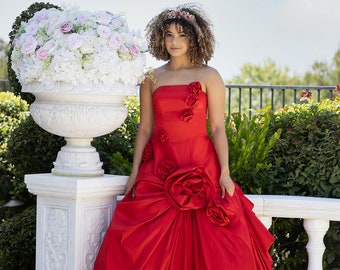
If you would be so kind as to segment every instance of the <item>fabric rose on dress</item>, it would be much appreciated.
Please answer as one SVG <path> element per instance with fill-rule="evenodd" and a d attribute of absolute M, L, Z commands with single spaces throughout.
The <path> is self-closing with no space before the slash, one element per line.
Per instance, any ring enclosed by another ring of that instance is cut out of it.
<path fill-rule="evenodd" d="M 206 213 L 210 221 L 214 224 L 222 227 L 227 225 L 231 222 L 230 221 L 228 214 L 226 212 L 226 206 L 221 198 L 215 198 L 211 200 L 210 200 L 208 204 L 206 209 Z"/>
<path fill-rule="evenodd" d="M 180 118 L 181 118 L 182 121 L 189 122 L 191 119 L 192 121 L 193 115 L 193 110 L 191 109 L 185 109 L 182 113 Z"/>
<path fill-rule="evenodd" d="M 144 149 L 142 156 L 142 160 L 144 161 L 148 161 L 153 159 L 153 148 L 151 143 L 149 143 L 151 142 L 147 143 Z"/>
<path fill-rule="evenodd" d="M 193 82 L 189 84 L 190 91 L 195 95 L 199 95 L 199 93 L 201 90 L 201 84 L 198 82 Z"/>
<path fill-rule="evenodd" d="M 191 107 L 195 106 L 198 100 L 198 96 L 194 94 L 189 94 L 186 98 L 185 102 Z"/>
<path fill-rule="evenodd" d="M 158 176 L 162 179 L 164 180 L 171 174 L 176 170 L 176 165 L 173 161 L 169 160 L 165 160 L 161 162 L 158 167 Z"/>
<path fill-rule="evenodd" d="M 184 168 L 177 170 L 166 178 L 165 186 L 166 196 L 170 204 L 180 210 L 191 210 L 204 208 L 207 204 L 208 197 L 212 189 L 209 183 L 209 176 L 203 167 L 192 167 L 188 168 Z"/>
<path fill-rule="evenodd" d="M 163 129 L 159 130 L 156 134 L 156 138 L 159 143 L 163 143 L 162 144 L 167 142 L 168 140 L 168 133 L 164 130 Z"/>

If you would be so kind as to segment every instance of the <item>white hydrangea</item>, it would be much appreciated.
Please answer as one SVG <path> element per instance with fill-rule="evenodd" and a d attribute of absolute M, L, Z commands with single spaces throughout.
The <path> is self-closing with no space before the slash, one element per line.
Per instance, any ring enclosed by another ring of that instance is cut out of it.
<path fill-rule="evenodd" d="M 147 48 L 145 41 L 139 32 L 129 30 L 125 19 L 122 14 L 118 15 L 103 11 L 98 12 L 80 11 L 76 9 L 62 11 L 55 9 L 42 9 L 34 14 L 30 20 L 22 23 L 12 44 L 13 48 L 12 55 L 12 68 L 15 72 L 21 84 L 27 84 L 38 81 L 43 82 L 52 81 L 70 83 L 74 85 L 79 85 L 90 82 L 112 85 L 118 82 L 137 85 L 143 75 L 145 64 L 145 52 Z"/>

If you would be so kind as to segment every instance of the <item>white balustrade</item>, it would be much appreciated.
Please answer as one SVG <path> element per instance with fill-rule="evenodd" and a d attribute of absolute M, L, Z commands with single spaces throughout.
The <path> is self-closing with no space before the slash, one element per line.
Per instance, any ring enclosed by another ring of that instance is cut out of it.
<path fill-rule="evenodd" d="M 274 195 L 246 195 L 254 204 L 254 211 L 259 218 L 268 229 L 270 226 L 272 217 L 289 218 L 299 218 L 304 219 L 304 226 L 309 238 L 306 248 L 308 253 L 308 270 L 322 270 L 322 259 L 325 248 L 323 241 L 323 239 L 329 227 L 329 221 L 340 221 L 340 199 L 335 199 L 314 197 L 296 196 Z"/>
<path fill-rule="evenodd" d="M 93 263 L 97 252 L 110 221 L 117 202 L 124 196 L 118 196 L 123 193 L 128 176 L 120 176 L 106 175 L 99 177 L 65 177 L 48 174 L 37 174 L 33 175 L 26 175 L 25 181 L 30 192 L 37 195 L 37 243 L 36 270 L 62 269 L 77 270 L 81 269 L 92 270 Z M 304 226 L 309 238 L 306 248 L 308 253 L 308 270 L 322 270 L 322 258 L 325 248 L 323 239 L 328 229 L 330 220 L 340 221 L 340 199 L 336 199 L 296 196 L 266 195 L 246 195 L 254 204 L 254 212 L 268 229 L 271 225 L 272 217 L 304 219 Z"/>

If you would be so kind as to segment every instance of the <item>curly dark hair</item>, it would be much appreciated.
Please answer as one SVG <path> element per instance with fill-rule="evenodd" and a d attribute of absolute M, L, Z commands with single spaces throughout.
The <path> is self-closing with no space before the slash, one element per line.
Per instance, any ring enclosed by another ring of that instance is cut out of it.
<path fill-rule="evenodd" d="M 165 47 L 165 34 L 171 24 L 175 23 L 177 27 L 181 27 L 189 39 L 189 49 L 188 51 L 190 64 L 191 63 L 196 66 L 201 66 L 209 61 L 213 55 L 215 44 L 215 39 L 212 30 L 212 25 L 206 14 L 194 4 L 188 4 L 184 5 L 181 5 L 173 9 L 166 9 L 158 15 L 153 18 L 146 26 L 146 36 L 148 43 L 150 54 L 154 56 L 157 59 L 166 61 L 170 59 L 170 56 Z"/>

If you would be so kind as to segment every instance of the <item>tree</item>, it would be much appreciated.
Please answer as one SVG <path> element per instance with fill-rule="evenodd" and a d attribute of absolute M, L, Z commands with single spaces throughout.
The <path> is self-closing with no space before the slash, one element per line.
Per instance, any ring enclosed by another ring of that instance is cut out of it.
<path fill-rule="evenodd" d="M 248 63 L 244 64 L 241 70 L 241 74 L 232 78 L 227 84 L 242 84 L 263 85 L 295 85 L 300 84 L 301 80 L 299 76 L 295 75 L 291 76 L 289 73 L 289 68 L 287 67 L 279 68 L 273 60 L 267 59 L 263 65 L 256 65 Z"/>
<path fill-rule="evenodd" d="M 7 57 L 9 49 L 9 44 L 4 41 L 4 40 L 0 38 L 0 79 L 2 79 L 7 80 L 8 76 L 7 75 Z"/>
<path fill-rule="evenodd" d="M 332 70 L 330 65 L 325 62 L 323 62 L 315 61 L 311 68 L 311 70 L 305 73 L 303 81 L 304 85 L 327 86 L 332 85 L 333 85 L 332 78 Z"/>
<path fill-rule="evenodd" d="M 242 84 L 251 85 L 300 85 L 302 80 L 298 75 L 290 75 L 288 67 L 279 68 L 275 62 L 269 59 L 262 64 L 264 65 L 245 63 L 241 69 L 241 74 L 233 77 L 227 84 L 234 84 L 238 85 Z M 252 89 L 251 92 L 247 89 L 242 89 L 241 96 L 243 112 L 249 110 L 249 101 L 252 97 L 252 109 L 260 109 L 260 103 L 259 99 L 260 93 L 260 89 Z M 238 111 L 239 94 L 238 89 L 232 89 L 231 96 L 232 102 L 231 111 Z M 271 105 L 271 92 L 267 88 L 263 93 L 262 108 Z M 282 105 L 282 97 L 279 92 L 274 95 L 274 109 Z M 293 103 L 293 93 L 287 93 L 286 98 L 286 103 Z"/>
<path fill-rule="evenodd" d="M 340 83 L 340 48 L 334 55 L 332 63 L 332 68 L 330 78 L 331 76 L 332 84 L 335 85 L 339 85 Z"/>

